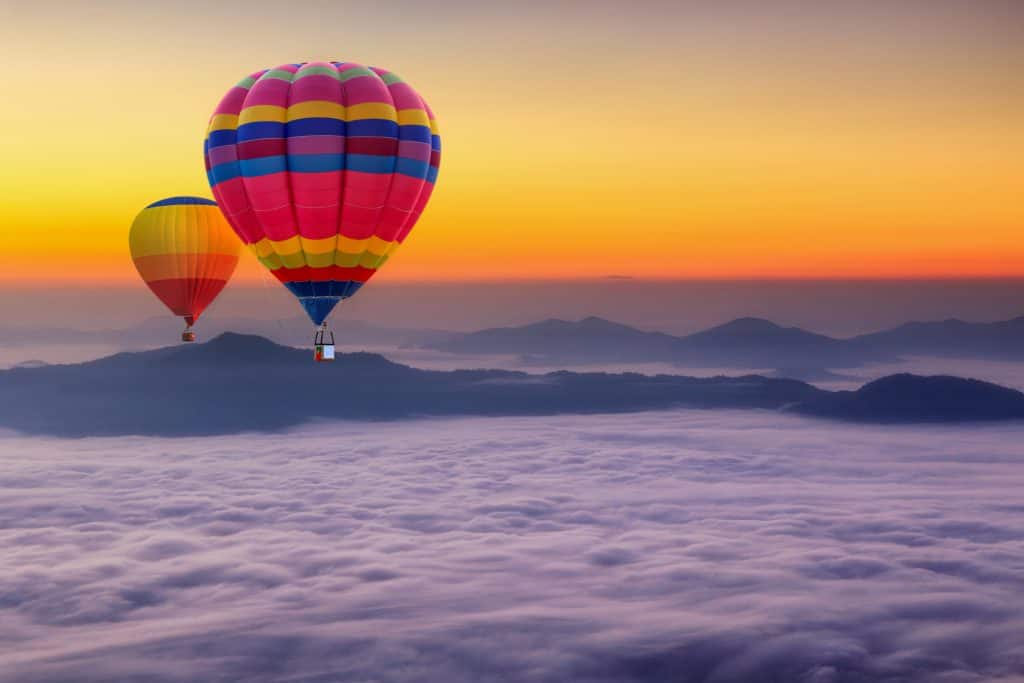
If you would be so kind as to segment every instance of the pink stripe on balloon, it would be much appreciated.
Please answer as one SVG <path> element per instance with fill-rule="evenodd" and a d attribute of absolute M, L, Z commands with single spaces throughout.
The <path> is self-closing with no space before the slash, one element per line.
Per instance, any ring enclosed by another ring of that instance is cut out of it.
<path fill-rule="evenodd" d="M 262 229 L 256 221 L 249 207 L 247 195 L 241 178 L 236 178 L 216 184 L 212 189 L 215 198 L 222 212 L 229 222 L 245 243 L 249 244 L 259 241 L 263 235 Z"/>
<path fill-rule="evenodd" d="M 249 92 L 249 90 L 236 86 L 228 91 L 222 99 L 215 110 L 213 115 L 224 114 L 237 115 L 241 109 L 246 96 Z"/>
<path fill-rule="evenodd" d="M 301 206 L 297 204 L 295 208 L 296 217 L 300 227 L 299 232 L 305 239 L 322 239 L 336 236 L 340 209 L 339 205 L 329 206 Z"/>
<path fill-rule="evenodd" d="M 267 238 L 277 241 L 291 238 L 297 234 L 291 207 L 287 204 L 281 207 L 265 210 L 255 210 L 256 217 Z"/>
<path fill-rule="evenodd" d="M 376 230 L 376 236 L 386 241 L 391 241 L 395 240 L 409 216 L 408 212 L 404 212 L 392 207 L 388 206 L 381 211 Z"/>
<path fill-rule="evenodd" d="M 347 204 L 342 208 L 342 217 L 339 228 L 339 234 L 352 239 L 364 239 L 374 236 L 380 212 L 380 208 L 366 207 L 357 205 Z"/>
<path fill-rule="evenodd" d="M 388 86 L 391 95 L 395 103 L 396 109 L 416 109 L 423 110 L 423 103 L 419 96 L 407 83 L 399 82 Z"/>
<path fill-rule="evenodd" d="M 305 237 L 317 239 L 336 235 L 340 214 L 340 197 L 343 173 L 339 171 L 318 173 L 304 173 L 290 172 L 289 176 L 299 233 Z"/>
<path fill-rule="evenodd" d="M 208 157 L 210 165 L 213 166 L 228 162 L 237 161 L 236 145 L 225 145 L 208 149 Z"/>
<path fill-rule="evenodd" d="M 399 142 L 398 147 L 398 156 L 406 158 L 426 162 L 430 161 L 432 149 L 430 144 L 417 141 L 404 140 Z"/>
<path fill-rule="evenodd" d="M 244 103 L 244 107 L 264 105 L 287 106 L 287 99 L 290 83 L 276 78 L 267 78 L 257 82 L 249 92 Z"/>
<path fill-rule="evenodd" d="M 415 178 L 402 174 L 394 174 L 387 200 L 387 205 L 407 212 L 412 210 L 422 189 L 424 182 L 422 179 Z"/>
<path fill-rule="evenodd" d="M 287 138 L 287 150 L 289 154 L 343 154 L 345 149 L 345 138 L 341 136 L 325 135 L 313 136 L 291 137 Z"/>
<path fill-rule="evenodd" d="M 243 178 L 244 187 L 250 203 L 256 214 L 257 219 L 267 237 L 274 240 L 286 239 L 297 234 L 292 213 L 288 173 L 285 171 L 265 175 Z"/>
<path fill-rule="evenodd" d="M 382 103 L 392 105 L 392 100 L 385 84 L 378 79 L 370 76 L 352 78 L 342 84 L 346 106 L 365 103 Z"/>
<path fill-rule="evenodd" d="M 341 104 L 341 84 L 335 79 L 329 76 L 320 74 L 299 77 L 292 85 L 289 95 L 289 105 L 310 101 L 326 101 Z"/>
<path fill-rule="evenodd" d="M 369 207 L 381 207 L 385 204 L 392 176 L 391 174 L 370 173 L 347 170 L 344 173 L 344 189 L 343 204 L 347 205 L 351 203 Z"/>

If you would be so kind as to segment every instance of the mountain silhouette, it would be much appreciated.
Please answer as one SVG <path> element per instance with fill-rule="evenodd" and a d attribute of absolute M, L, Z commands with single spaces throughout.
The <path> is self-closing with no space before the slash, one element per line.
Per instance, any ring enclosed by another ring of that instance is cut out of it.
<path fill-rule="evenodd" d="M 660 360 L 671 357 L 673 347 L 677 342 L 677 338 L 660 332 L 648 332 L 593 316 L 577 321 L 550 319 L 518 327 L 493 328 L 467 333 L 453 333 L 443 338 L 422 345 L 426 348 L 460 354 L 474 355 L 514 354 L 546 361 L 567 362 L 575 364 L 591 362 L 623 362 L 638 358 Z"/>
<path fill-rule="evenodd" d="M 29 433 L 68 436 L 140 434 L 173 436 L 280 430 L 315 419 L 389 420 L 420 416 L 465 415 L 547 415 L 565 413 L 627 412 L 678 407 L 783 409 L 809 415 L 882 422 L 979 420 L 1024 417 L 1024 394 L 986 383 L 947 377 L 925 378 L 903 375 L 873 382 L 857 392 L 828 392 L 799 381 L 758 376 L 698 378 L 664 375 L 556 372 L 540 375 L 494 370 L 429 371 L 408 367 L 369 353 L 340 354 L 334 363 L 314 364 L 310 352 L 280 345 L 257 336 L 226 333 L 206 343 L 118 354 L 86 363 L 0 370 L 0 426 Z"/>
<path fill-rule="evenodd" d="M 756 318 L 741 318 L 702 332 L 679 338 L 671 360 L 679 364 L 767 368 L 792 368 L 797 369 L 857 366 L 870 361 L 881 360 L 885 357 L 869 348 L 853 348 L 845 341 L 793 327 L 784 327 L 767 320 Z"/>
<path fill-rule="evenodd" d="M 695 367 L 776 368 L 815 369 L 830 367 L 854 367 L 870 361 L 896 360 L 895 356 L 868 346 L 854 346 L 845 341 L 756 318 L 741 318 L 710 329 L 683 337 L 645 331 L 595 317 L 589 317 L 576 322 L 554 319 L 518 327 L 493 328 L 469 333 L 455 334 L 423 344 L 425 348 L 468 355 L 516 354 L 538 362 L 574 364 L 609 362 L 666 362 Z"/>
<path fill-rule="evenodd" d="M 954 319 L 937 322 L 912 322 L 895 328 L 849 338 L 836 338 L 748 316 L 685 337 L 648 331 L 593 316 L 576 321 L 550 319 L 526 325 L 485 329 L 473 332 L 455 332 L 432 329 L 391 328 L 356 320 L 339 321 L 335 329 L 339 346 L 382 348 L 420 348 L 462 355 L 514 355 L 528 364 L 569 366 L 608 363 L 668 363 L 686 367 L 774 369 L 790 377 L 808 377 L 828 368 L 851 368 L 874 362 L 896 362 L 913 355 L 1024 361 L 1024 317 L 994 323 L 972 323 Z M 180 335 L 181 321 L 169 318 L 154 318 L 127 330 L 44 330 L 0 326 L 0 345 L 95 344 L 137 349 L 162 345 Z M 281 344 L 306 346 L 312 336 L 306 319 L 282 321 L 215 317 L 203 320 L 198 331 L 201 339 L 211 339 L 227 329 L 263 336 Z"/>
<path fill-rule="evenodd" d="M 112 434 L 207 434 L 280 429 L 317 418 L 382 419 L 432 415 L 534 415 L 567 412 L 618 412 L 684 405 L 773 408 L 813 396 L 818 390 L 803 383 L 768 378 L 702 379 L 660 376 L 560 373 L 539 376 L 492 370 L 429 371 L 407 367 L 368 353 L 340 354 L 333 364 L 314 364 L 310 352 L 278 345 L 261 337 L 226 333 L 204 344 L 175 346 L 149 351 L 122 353 L 87 363 L 0 371 L 0 426 L 35 433 L 67 435 Z"/>
<path fill-rule="evenodd" d="M 842 391 L 818 397 L 799 408 L 804 414 L 872 422 L 954 422 L 980 420 L 1024 419 L 1024 393 L 982 381 L 948 376 L 921 377 L 909 374 L 897 374 L 873 381 L 854 391 Z"/>
<path fill-rule="evenodd" d="M 1024 360 L 1024 315 L 1010 320 L 990 323 L 974 323 L 953 319 L 937 322 L 913 322 L 888 330 L 856 337 L 850 340 L 851 344 L 864 350 L 881 354 L 887 354 Z"/>

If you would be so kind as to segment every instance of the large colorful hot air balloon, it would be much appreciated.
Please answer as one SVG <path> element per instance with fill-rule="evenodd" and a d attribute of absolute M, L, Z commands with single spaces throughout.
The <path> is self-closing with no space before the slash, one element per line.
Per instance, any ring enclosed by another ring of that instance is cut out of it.
<path fill-rule="evenodd" d="M 193 341 L 192 325 L 222 290 L 234 271 L 239 257 L 240 243 L 213 200 L 184 196 L 164 199 L 150 204 L 137 215 L 130 229 L 129 245 L 132 258 L 141 277 L 157 297 L 176 315 L 185 318 L 186 329 L 182 336 L 182 341 Z"/>
<path fill-rule="evenodd" d="M 219 205 L 233 228 L 267 268 L 298 298 L 313 323 L 320 327 L 338 302 L 355 294 L 378 270 L 412 230 L 431 194 L 438 171 L 440 144 L 436 121 L 428 105 L 416 91 L 390 71 L 349 62 L 315 62 L 285 65 L 253 73 L 227 92 L 210 119 L 204 150 L 209 182 Z"/>

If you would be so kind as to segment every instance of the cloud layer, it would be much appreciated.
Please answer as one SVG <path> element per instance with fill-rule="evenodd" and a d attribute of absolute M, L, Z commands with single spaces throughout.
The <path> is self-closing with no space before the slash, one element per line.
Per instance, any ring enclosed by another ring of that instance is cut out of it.
<path fill-rule="evenodd" d="M 0 440 L 0 682 L 176 681 L 619 681 L 840 683 L 869 681 L 1024 682 L 1024 427 L 908 428 L 851 427 L 754 412 L 665 412 L 640 415 L 319 425 L 294 434 L 195 439 Z"/>

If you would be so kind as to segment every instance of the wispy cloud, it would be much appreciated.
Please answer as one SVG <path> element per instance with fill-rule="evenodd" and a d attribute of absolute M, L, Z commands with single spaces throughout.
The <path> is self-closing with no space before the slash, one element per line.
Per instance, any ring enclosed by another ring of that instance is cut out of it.
<path fill-rule="evenodd" d="M 1024 529 L 1022 427 L 887 429 L 839 426 L 768 414 L 671 412 L 616 416 L 323 425 L 296 434 L 197 439 L 0 440 L 0 681 L 434 681 L 943 681 L 1012 681 L 1024 675 Z"/>

